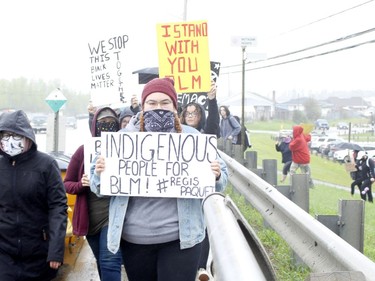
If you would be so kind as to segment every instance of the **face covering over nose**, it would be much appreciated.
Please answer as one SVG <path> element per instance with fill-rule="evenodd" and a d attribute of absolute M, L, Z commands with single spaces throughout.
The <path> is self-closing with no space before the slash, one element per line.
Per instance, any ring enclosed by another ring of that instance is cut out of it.
<path fill-rule="evenodd" d="M 175 120 L 174 113 L 168 110 L 158 109 L 154 110 L 152 110 L 144 112 L 144 117 L 145 131 L 152 132 L 174 132 L 175 130 Z"/>
<path fill-rule="evenodd" d="M 1 139 L 1 144 L 4 152 L 11 156 L 15 156 L 22 153 L 24 151 L 25 143 L 25 139 L 23 136 L 20 140 L 16 140 L 12 137 L 14 136 L 10 136 L 8 140 Z"/>

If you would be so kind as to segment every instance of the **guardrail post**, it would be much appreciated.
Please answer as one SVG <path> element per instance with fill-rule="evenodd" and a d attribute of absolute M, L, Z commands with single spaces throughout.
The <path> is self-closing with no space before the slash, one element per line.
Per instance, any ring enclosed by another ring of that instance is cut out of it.
<path fill-rule="evenodd" d="M 319 221 L 359 251 L 363 254 L 364 242 L 364 200 L 339 200 L 339 215 L 317 215 L 316 217 L 318 221 Z"/>
<path fill-rule="evenodd" d="M 344 200 L 340 199 L 339 202 L 339 213 L 341 218 L 339 224 L 339 233 L 340 237 L 346 241 L 363 254 L 364 240 L 364 224 L 365 206 L 363 200 Z"/>
<path fill-rule="evenodd" d="M 292 189 L 291 194 L 291 200 L 301 208 L 304 210 L 308 213 L 309 213 L 309 176 L 306 174 L 293 174 L 295 175 L 291 175 L 291 185 Z"/>
<path fill-rule="evenodd" d="M 257 151 L 246 151 L 245 156 L 244 166 L 249 169 L 257 169 Z"/>
<path fill-rule="evenodd" d="M 263 179 L 270 184 L 274 186 L 277 184 L 277 160 L 273 159 L 264 159 L 263 162 L 264 177 Z"/>

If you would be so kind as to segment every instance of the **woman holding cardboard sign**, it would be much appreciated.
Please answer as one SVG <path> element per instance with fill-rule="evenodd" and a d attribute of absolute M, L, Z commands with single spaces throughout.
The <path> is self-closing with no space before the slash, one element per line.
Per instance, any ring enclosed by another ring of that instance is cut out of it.
<path fill-rule="evenodd" d="M 201 248 L 201 243 L 205 236 L 205 227 L 202 209 L 202 199 L 146 197 L 114 196 L 111 200 L 109 212 L 108 249 L 115 253 L 121 248 L 125 268 L 130 281 L 172 280 L 187 281 L 195 280 Z M 172 80 L 165 78 L 157 78 L 146 84 L 142 93 L 142 112 L 133 117 L 125 130 L 133 132 L 193 133 L 199 133 L 196 129 L 181 124 L 177 115 L 177 96 Z M 215 185 L 215 191 L 222 191 L 227 183 L 227 169 L 224 161 L 219 156 L 211 163 L 212 177 L 216 178 Z M 104 157 L 98 157 L 91 169 L 91 190 L 100 195 L 100 176 L 105 168 Z M 200 178 L 200 175 L 192 175 Z"/>

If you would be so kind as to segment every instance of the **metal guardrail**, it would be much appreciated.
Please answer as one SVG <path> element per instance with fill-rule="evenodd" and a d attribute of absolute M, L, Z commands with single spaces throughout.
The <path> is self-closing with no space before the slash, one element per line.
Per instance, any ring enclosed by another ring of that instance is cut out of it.
<path fill-rule="evenodd" d="M 276 279 L 273 267 L 261 243 L 252 229 L 248 224 L 230 198 L 219 193 L 215 193 L 210 195 L 204 200 L 203 205 L 213 260 L 213 274 L 215 281 L 229 280 L 244 281 L 252 280 L 263 281 L 275 281 Z"/>
<path fill-rule="evenodd" d="M 288 243 L 291 248 L 312 271 L 316 273 L 346 271 L 358 271 L 363 273 L 367 281 L 375 280 L 375 263 L 361 253 L 344 240 L 337 235 L 279 192 L 275 187 L 271 185 L 223 152 L 219 153 L 227 165 L 229 174 L 229 180 L 235 189 L 244 196 L 249 203 L 261 214 L 266 222 Z"/>

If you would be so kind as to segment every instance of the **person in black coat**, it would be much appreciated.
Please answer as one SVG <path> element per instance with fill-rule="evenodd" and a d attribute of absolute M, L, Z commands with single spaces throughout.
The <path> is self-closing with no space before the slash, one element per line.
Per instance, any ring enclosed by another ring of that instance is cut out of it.
<path fill-rule="evenodd" d="M 34 132 L 25 113 L 19 110 L 14 112 L 3 113 L 0 117 L 0 230 L 0 280 L 5 281 L 32 280 L 45 281 L 52 280 L 55 276 L 64 259 L 65 240 L 67 221 L 67 198 L 57 162 L 53 157 L 37 150 Z"/>
<path fill-rule="evenodd" d="M 283 176 L 281 180 L 280 181 L 281 183 L 284 182 L 290 169 L 290 167 L 292 163 L 292 153 L 290 149 L 289 148 L 289 144 L 291 140 L 292 139 L 288 136 L 277 142 L 276 141 L 275 147 L 276 151 L 281 152 L 282 156 L 283 169 L 282 172 Z"/>
<path fill-rule="evenodd" d="M 360 160 L 358 164 L 358 176 L 362 179 L 361 190 L 361 198 L 365 201 L 366 201 L 367 197 L 369 202 L 373 203 L 372 188 L 372 184 L 375 180 L 375 174 L 374 172 L 375 164 L 373 159 L 368 157 L 367 153 L 365 153 Z"/>
<path fill-rule="evenodd" d="M 206 113 L 202 105 L 196 102 L 191 102 L 186 105 L 182 110 L 180 115 L 181 123 L 195 128 L 202 133 L 215 135 L 220 138 L 220 127 L 219 129 L 220 118 L 216 96 L 216 85 L 213 83 L 211 86 L 210 92 L 207 93 L 208 114 L 206 118 Z"/>

